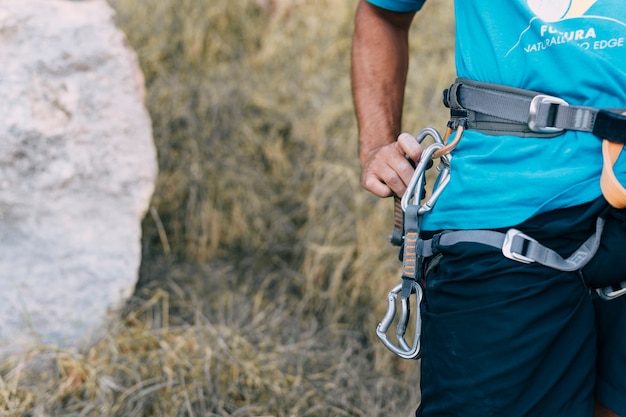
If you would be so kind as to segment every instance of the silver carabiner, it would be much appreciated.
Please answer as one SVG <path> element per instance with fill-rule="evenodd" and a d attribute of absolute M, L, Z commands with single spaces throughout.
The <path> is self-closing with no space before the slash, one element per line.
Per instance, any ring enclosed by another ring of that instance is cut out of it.
<path fill-rule="evenodd" d="M 415 205 L 419 205 L 419 199 L 421 198 L 425 182 L 425 173 L 434 153 L 446 146 L 442 143 L 436 142 L 429 146 L 423 151 L 419 162 L 416 167 L 412 177 L 401 200 L 401 206 L 405 213 L 413 198 Z"/>
<path fill-rule="evenodd" d="M 421 345 L 420 341 L 421 333 L 421 318 L 419 310 L 423 295 L 421 286 L 413 282 L 411 293 L 415 293 L 416 297 L 416 305 L 415 332 L 412 348 L 405 339 L 405 335 L 410 317 L 410 296 L 406 298 L 401 297 L 401 307 L 402 309 L 396 329 L 396 334 L 397 344 L 388 339 L 387 333 L 396 315 L 396 310 L 397 296 L 402 290 L 402 284 L 399 284 L 390 291 L 387 298 L 388 302 L 387 311 L 381 322 L 377 326 L 376 333 L 383 344 L 391 351 L 403 359 L 419 359 L 421 355 Z"/>
<path fill-rule="evenodd" d="M 441 162 L 438 168 L 441 172 L 437 184 L 430 197 L 425 204 L 421 205 L 417 213 L 421 215 L 432 209 L 436 201 L 449 181 L 450 167 L 450 155 L 446 153 L 442 155 L 438 155 L 442 149 L 446 149 L 451 145 L 446 145 L 444 140 L 436 129 L 428 127 L 421 130 L 416 139 L 421 144 L 426 137 L 430 136 L 434 139 L 434 143 L 429 146 L 423 151 L 412 177 L 401 200 L 401 207 L 405 212 L 412 200 L 415 205 L 420 205 L 420 201 L 425 187 L 425 173 L 431 160 L 435 157 L 439 157 Z"/>
<path fill-rule="evenodd" d="M 433 208 L 436 201 L 450 181 L 450 167 L 449 160 L 447 155 L 441 156 L 442 164 L 441 172 L 436 185 L 433 189 L 431 197 L 423 204 L 422 204 L 418 210 L 418 215 L 422 215 L 429 211 Z"/>

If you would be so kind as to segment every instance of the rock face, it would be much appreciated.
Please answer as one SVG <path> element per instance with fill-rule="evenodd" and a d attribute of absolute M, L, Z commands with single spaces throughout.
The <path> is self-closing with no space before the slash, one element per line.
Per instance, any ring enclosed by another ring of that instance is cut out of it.
<path fill-rule="evenodd" d="M 144 107 L 143 79 L 134 54 L 113 22 L 113 12 L 104 0 L 69 1 L 65 0 L 0 0 L 0 167 L 0 348 L 8 349 L 40 343 L 71 347 L 86 343 L 101 328 L 109 311 L 119 306 L 135 289 L 140 261 L 140 222 L 148 207 L 155 183 L 157 168 L 150 118 Z"/>

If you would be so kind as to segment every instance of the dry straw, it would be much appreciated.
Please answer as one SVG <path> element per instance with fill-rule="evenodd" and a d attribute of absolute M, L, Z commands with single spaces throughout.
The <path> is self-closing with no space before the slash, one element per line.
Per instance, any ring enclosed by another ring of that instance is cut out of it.
<path fill-rule="evenodd" d="M 150 212 L 144 221 L 143 262 L 137 294 L 93 346 L 79 353 L 43 346 L 0 363 L 0 416 L 361 416 L 408 415 L 419 399 L 417 363 L 398 360 L 377 341 L 373 331 L 385 308 L 387 290 L 400 281 L 396 250 L 385 241 L 392 226 L 392 202 L 377 200 L 360 189 L 356 129 L 350 91 L 349 54 L 355 1 L 306 0 L 111 0 L 119 23 L 137 53 L 146 78 L 147 105 L 153 121 L 160 173 Z M 413 60 L 407 95 L 405 127 L 411 133 L 430 123 L 442 128 L 446 118 L 440 103 L 440 90 L 453 80 L 451 0 L 428 2 L 417 18 L 412 36 Z"/>

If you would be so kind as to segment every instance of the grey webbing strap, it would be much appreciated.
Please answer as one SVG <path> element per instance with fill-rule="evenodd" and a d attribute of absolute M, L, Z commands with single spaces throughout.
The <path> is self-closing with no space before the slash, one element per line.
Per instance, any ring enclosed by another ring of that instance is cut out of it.
<path fill-rule="evenodd" d="M 620 110 L 602 109 L 584 106 L 573 106 L 559 98 L 532 91 L 462 79 L 458 79 L 444 94 L 444 103 L 451 109 L 454 119 L 465 110 L 469 129 L 481 130 L 493 134 L 516 134 L 524 136 L 550 137 L 559 134 L 565 130 L 574 130 L 594 133 L 599 137 L 623 143 L 626 139 L 626 117 L 619 115 Z"/>
<path fill-rule="evenodd" d="M 575 271 L 582 268 L 588 263 L 598 250 L 605 220 L 600 216 L 596 223 L 596 231 L 571 255 L 565 259 L 556 252 L 516 229 L 510 229 L 505 233 L 488 230 L 462 230 L 446 232 L 436 236 L 432 239 L 424 241 L 423 256 L 427 257 L 435 254 L 438 246 L 449 246 L 459 243 L 476 243 L 493 247 L 502 251 L 503 255 L 508 258 L 523 263 L 536 263 L 562 271 Z"/>

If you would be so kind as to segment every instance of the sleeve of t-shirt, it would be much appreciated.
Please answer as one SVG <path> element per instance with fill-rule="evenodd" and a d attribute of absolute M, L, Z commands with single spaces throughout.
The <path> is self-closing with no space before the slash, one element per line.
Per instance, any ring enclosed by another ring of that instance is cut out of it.
<path fill-rule="evenodd" d="M 370 3 L 381 8 L 392 11 L 397 12 L 415 12 L 421 9 L 426 0 L 366 0 Z"/>

